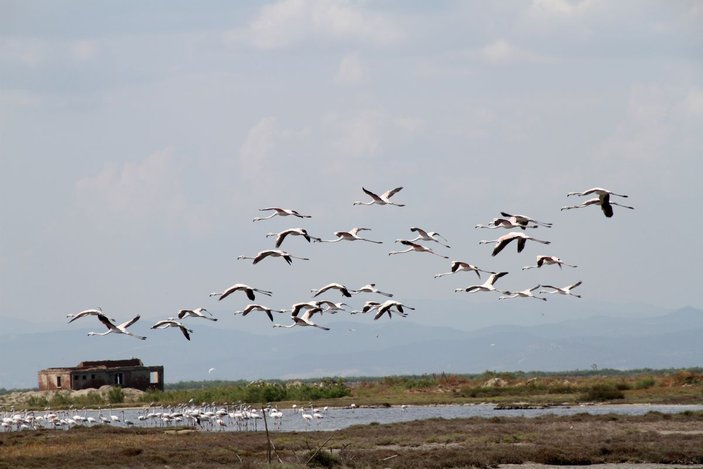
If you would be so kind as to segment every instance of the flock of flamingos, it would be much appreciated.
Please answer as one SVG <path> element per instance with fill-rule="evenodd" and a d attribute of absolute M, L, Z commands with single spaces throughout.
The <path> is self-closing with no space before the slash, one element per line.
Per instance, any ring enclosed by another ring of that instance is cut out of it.
<path fill-rule="evenodd" d="M 345 299 L 364 292 L 387 297 L 385 301 L 367 300 L 360 311 L 350 310 L 352 314 L 374 312 L 375 321 L 386 315 L 397 314 L 404 317 L 408 314 L 405 310 L 413 308 L 393 299 L 393 294 L 379 290 L 375 284 L 369 284 L 354 290 L 339 283 L 330 283 L 312 291 L 312 300 L 293 304 L 290 309 L 274 309 L 258 303 L 250 303 L 234 314 L 244 316 L 254 311 L 264 312 L 274 322 L 273 313 L 290 313 L 291 322 L 287 324 L 273 323 L 273 327 L 289 328 L 296 326 L 308 326 L 326 330 L 330 329 L 314 322 L 313 317 L 328 312 L 348 311 L 346 303 L 317 298 L 323 293 L 336 290 Z M 557 294 L 581 297 L 572 291 L 581 285 L 581 281 L 565 286 L 539 285 L 520 291 L 503 291 L 495 287 L 496 282 L 509 273 L 488 271 L 466 262 L 453 260 L 449 272 L 436 274 L 435 278 L 462 272 L 475 272 L 480 280 L 482 273 L 490 274 L 485 282 L 456 289 L 455 292 L 500 292 L 498 299 L 529 298 L 548 300 L 540 294 Z M 536 220 L 528 216 L 501 212 L 501 217 L 492 219 L 488 224 L 477 224 L 476 228 L 513 230 L 493 240 L 481 240 L 478 244 L 495 244 L 491 256 L 496 256 L 514 241 L 519 254 L 528 241 L 549 245 L 550 241 L 539 239 L 526 234 L 528 229 L 551 228 L 553 224 Z M 252 256 L 241 256 L 237 258 L 251 260 L 254 265 L 267 259 L 280 258 L 289 264 L 296 260 L 310 260 L 281 249 L 283 242 L 290 237 L 301 236 L 308 242 L 333 243 L 344 241 L 360 241 L 378 244 L 383 242 L 363 237 L 360 233 L 371 229 L 360 227 L 334 232 L 335 239 L 324 239 L 310 235 L 305 228 L 296 227 L 276 233 L 267 233 L 265 237 L 275 237 L 274 248 L 263 250 Z M 633 207 L 614 202 L 611 197 L 627 198 L 627 195 L 615 193 L 606 189 L 595 187 L 579 192 L 569 192 L 567 196 L 593 196 L 579 204 L 564 206 L 561 211 L 594 206 L 600 207 L 604 215 L 609 218 L 613 216 L 613 205 L 629 209 Z M 447 240 L 436 232 L 412 226 L 411 231 L 416 234 L 416 238 L 394 240 L 405 248 L 389 252 L 388 255 L 416 252 L 429 254 L 449 259 L 421 242 L 432 242 L 448 248 Z M 88 332 L 90 336 L 103 336 L 111 333 L 128 335 L 144 341 L 146 337 L 133 334 L 128 328 L 140 319 L 139 315 L 120 324 L 103 313 L 99 307 L 68 315 L 69 323 L 86 316 L 95 316 L 107 329 L 103 332 Z M 218 320 L 204 308 L 179 310 L 177 316 L 158 321 L 150 329 L 178 328 L 188 341 L 192 332 L 181 320 L 188 318 L 200 318 L 212 321 Z M 253 302 L 257 295 L 271 296 L 272 292 L 240 283 L 236 283 L 223 291 L 209 294 L 222 300 L 233 294 L 240 292 Z M 391 199 L 403 188 L 398 187 L 378 195 L 362 187 L 363 192 L 371 198 L 367 201 L 354 201 L 354 205 L 385 205 L 405 207 Z M 252 220 L 258 222 L 277 216 L 282 217 L 311 218 L 292 209 L 277 207 L 260 208 L 260 212 L 271 212 L 266 216 L 257 217 Z M 552 255 L 539 255 L 535 265 L 521 267 L 524 270 L 554 265 L 577 268 Z"/>

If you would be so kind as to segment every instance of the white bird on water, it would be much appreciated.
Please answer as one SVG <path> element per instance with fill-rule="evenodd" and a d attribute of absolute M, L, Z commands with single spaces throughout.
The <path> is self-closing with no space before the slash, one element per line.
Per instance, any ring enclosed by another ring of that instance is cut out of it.
<path fill-rule="evenodd" d="M 267 257 L 280 257 L 284 259 L 289 265 L 292 264 L 292 259 L 309 260 L 309 258 L 295 256 L 285 251 L 278 249 L 271 249 L 269 250 L 260 251 L 256 256 L 246 256 L 242 255 L 237 257 L 238 260 L 246 259 L 253 260 L 252 264 L 256 264 L 262 260 Z"/>
<path fill-rule="evenodd" d="M 283 241 L 286 237 L 290 235 L 295 236 L 303 236 L 309 243 L 311 240 L 320 241 L 322 240 L 319 238 L 310 236 L 306 229 L 302 228 L 292 228 L 276 233 L 267 233 L 265 237 L 276 237 L 275 244 L 275 248 L 280 248 Z"/>
<path fill-rule="evenodd" d="M 177 315 L 178 319 L 183 319 L 187 317 L 194 317 L 201 318 L 213 321 L 219 320 L 216 318 L 204 308 L 200 307 L 192 310 L 188 309 L 180 309 Z M 203 312 L 207 312 L 209 315 L 214 317 L 209 317 L 203 314 Z"/>
<path fill-rule="evenodd" d="M 368 239 L 360 236 L 357 234 L 361 231 L 370 231 L 370 228 L 355 227 L 347 231 L 337 231 L 333 234 L 338 238 L 333 240 L 320 240 L 319 242 L 333 243 L 345 240 L 348 241 L 355 241 L 359 240 L 378 244 L 382 244 L 382 242 Z"/>
<path fill-rule="evenodd" d="M 438 239 L 441 239 L 447 242 L 449 241 L 437 232 L 433 231 L 427 231 L 421 228 L 416 227 L 412 227 L 409 229 L 419 235 L 415 238 L 408 241 L 414 242 L 417 241 L 431 241 L 436 242 L 441 245 L 445 247 L 450 248 L 448 244 L 443 243 Z"/>
<path fill-rule="evenodd" d="M 300 218 L 311 218 L 311 215 L 302 215 L 296 210 L 278 207 L 259 208 L 259 211 L 273 211 L 273 213 L 268 216 L 264 217 L 257 217 L 253 219 L 254 222 L 269 219 L 275 216 L 294 216 Z"/>
<path fill-rule="evenodd" d="M 129 320 L 117 325 L 111 322 L 109 318 L 102 314 L 98 314 L 97 316 L 101 323 L 102 323 L 109 329 L 105 332 L 101 333 L 93 332 L 89 332 L 87 336 L 104 336 L 111 333 L 122 334 L 131 336 L 141 340 L 145 340 L 147 338 L 142 336 L 136 335 L 126 329 L 140 319 L 140 315 L 135 316 L 133 319 Z"/>
<path fill-rule="evenodd" d="M 363 192 L 370 196 L 372 200 L 367 202 L 357 201 L 353 202 L 353 205 L 394 205 L 402 208 L 405 204 L 399 204 L 391 201 L 390 198 L 395 194 L 400 191 L 404 187 L 398 187 L 387 191 L 380 195 L 380 196 L 362 187 Z"/>
<path fill-rule="evenodd" d="M 541 300 L 546 301 L 547 299 L 543 297 L 536 296 L 532 293 L 536 290 L 542 286 L 537 284 L 537 286 L 527 289 L 515 292 L 508 291 L 504 291 L 502 296 L 498 298 L 499 300 L 506 299 L 521 297 L 522 298 L 533 298 Z"/>
<path fill-rule="evenodd" d="M 575 268 L 578 267 L 575 265 L 567 264 L 559 258 L 555 256 L 543 255 L 538 255 L 536 265 L 532 266 L 526 266 L 522 267 L 522 270 L 527 270 L 535 268 L 540 268 L 545 265 L 558 265 L 560 269 L 564 266 Z"/>
<path fill-rule="evenodd" d="M 575 294 L 570 292 L 575 288 L 581 285 L 583 281 L 579 281 L 573 284 L 563 287 L 559 287 L 548 285 L 542 285 L 543 288 L 551 288 L 551 291 L 542 290 L 541 289 L 539 293 L 559 294 L 564 295 L 570 296 L 574 296 L 581 299 L 581 295 Z"/>
<path fill-rule="evenodd" d="M 231 286 L 222 292 L 220 293 L 216 292 L 210 293 L 209 297 L 210 296 L 219 296 L 218 301 L 220 301 L 236 291 L 243 291 L 250 300 L 253 301 L 255 300 L 255 292 L 269 296 L 273 295 L 271 291 L 264 290 L 252 287 L 248 285 L 238 283 Z"/>
<path fill-rule="evenodd" d="M 407 249 L 396 251 L 389 251 L 388 255 L 398 254 L 412 252 L 422 252 L 429 253 L 449 260 L 448 256 L 441 255 L 435 252 L 430 248 L 426 246 L 413 242 L 409 240 L 402 239 L 398 239 L 394 242 L 399 243 L 409 247 Z"/>
<path fill-rule="evenodd" d="M 455 289 L 455 292 L 466 292 L 470 293 L 474 292 L 478 292 L 499 291 L 494 286 L 495 282 L 502 277 L 508 274 L 508 272 L 493 272 L 487 280 L 483 284 L 479 285 L 471 285 L 465 288 L 459 288 Z"/>
<path fill-rule="evenodd" d="M 549 244 L 552 242 L 538 239 L 520 232 L 510 232 L 494 240 L 483 240 L 479 241 L 479 244 L 497 243 L 491 255 L 496 256 L 506 246 L 512 241 L 517 239 L 517 252 L 520 253 L 524 248 L 527 240 L 535 241 L 544 244 Z"/>
<path fill-rule="evenodd" d="M 489 273 L 493 273 L 488 271 L 483 270 L 471 264 L 465 262 L 459 261 L 452 261 L 451 265 L 450 272 L 441 273 L 434 275 L 434 278 L 438 278 L 444 276 L 454 274 L 458 272 L 465 271 L 475 271 L 477 275 L 480 279 L 480 272 Z"/>
<path fill-rule="evenodd" d="M 172 319 L 168 319 L 159 321 L 152 326 L 151 329 L 162 329 L 170 327 L 178 327 L 186 339 L 190 341 L 190 337 L 189 333 L 193 333 L 193 330 L 189 329 L 179 322 Z"/>

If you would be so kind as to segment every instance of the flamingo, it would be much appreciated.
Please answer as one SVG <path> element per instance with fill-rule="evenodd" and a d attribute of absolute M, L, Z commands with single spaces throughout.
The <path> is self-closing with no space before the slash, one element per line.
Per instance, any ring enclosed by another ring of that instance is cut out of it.
<path fill-rule="evenodd" d="M 331 289 L 336 289 L 340 291 L 343 296 L 348 297 L 352 296 L 347 287 L 341 284 L 337 283 L 330 283 L 318 289 L 312 289 L 311 292 L 314 293 L 313 297 L 316 297 L 322 293 Z"/>
<path fill-rule="evenodd" d="M 302 302 L 296 303 L 291 306 L 291 314 L 296 317 L 301 311 L 320 307 L 316 301 L 311 301 L 307 302 Z M 284 312 L 288 310 L 282 310 Z"/>
<path fill-rule="evenodd" d="M 438 238 L 440 238 L 446 242 L 449 241 L 440 234 L 434 231 L 427 231 L 421 228 L 415 227 L 411 227 L 410 230 L 418 234 L 418 236 L 410 241 L 414 242 L 417 241 L 433 241 L 438 243 L 445 247 L 450 248 L 450 246 L 441 242 Z"/>
<path fill-rule="evenodd" d="M 269 250 L 260 251 L 255 257 L 247 256 L 238 256 L 237 258 L 238 260 L 245 259 L 253 260 L 252 264 L 256 264 L 266 257 L 282 257 L 289 265 L 292 264 L 292 259 L 309 260 L 309 258 L 295 256 L 285 251 L 278 249 L 273 249 Z"/>
<path fill-rule="evenodd" d="M 537 286 L 527 289 L 515 292 L 506 291 L 502 293 L 505 295 L 498 297 L 499 300 L 503 299 L 518 298 L 516 297 L 527 298 L 533 298 L 545 301 L 548 299 L 541 297 L 536 296 L 532 293 L 536 290 L 542 286 L 537 284 Z"/>
<path fill-rule="evenodd" d="M 343 240 L 350 241 L 355 241 L 359 240 L 378 244 L 382 244 L 382 242 L 368 239 L 359 236 L 358 233 L 361 231 L 370 231 L 370 228 L 365 228 L 355 227 L 348 231 L 337 231 L 333 233 L 338 238 L 333 240 L 321 240 L 318 242 L 326 242 L 330 243 L 339 242 Z"/>
<path fill-rule="evenodd" d="M 275 247 L 279 248 L 286 237 L 290 235 L 298 236 L 302 236 L 309 242 L 314 239 L 316 241 L 321 241 L 320 238 L 313 237 L 309 235 L 306 229 L 302 228 L 292 228 L 276 233 L 267 233 L 265 237 L 276 237 L 275 243 Z"/>
<path fill-rule="evenodd" d="M 275 327 L 290 328 L 296 326 L 303 326 L 305 327 L 310 326 L 318 328 L 329 331 L 331 329 L 317 324 L 312 321 L 311 318 L 314 314 L 318 313 L 322 313 L 322 309 L 320 307 L 316 307 L 306 310 L 301 316 L 295 315 L 291 315 L 291 319 L 293 320 L 293 323 L 289 325 L 275 324 L 272 326 Z"/>
<path fill-rule="evenodd" d="M 371 283 L 361 287 L 359 289 L 355 290 L 352 292 L 353 294 L 364 293 L 375 293 L 389 297 L 393 297 L 393 293 L 388 293 L 378 290 L 375 283 Z"/>
<path fill-rule="evenodd" d="M 366 301 L 361 311 L 356 311 L 358 310 L 351 311 L 351 314 L 363 313 L 367 313 L 371 311 L 376 310 L 381 304 L 380 302 L 371 300 L 367 300 L 369 301 Z"/>
<path fill-rule="evenodd" d="M 495 282 L 500 278 L 508 274 L 508 272 L 493 272 L 487 280 L 483 284 L 479 285 L 472 285 L 465 288 L 459 288 L 455 289 L 455 292 L 460 292 L 464 291 L 470 293 L 475 292 L 479 292 L 498 291 L 494 286 Z"/>
<path fill-rule="evenodd" d="M 518 228 L 522 229 L 531 228 L 538 228 L 537 224 L 530 225 L 527 223 L 519 223 L 517 217 L 511 217 L 507 218 L 493 218 L 487 225 L 481 224 L 475 225 L 475 228 L 494 229 L 500 228 L 511 229 Z"/>
<path fill-rule="evenodd" d="M 233 312 L 236 315 L 240 315 L 245 316 L 253 311 L 262 311 L 266 313 L 273 323 L 273 318 L 272 311 L 275 311 L 281 313 L 285 310 L 275 310 L 259 304 L 247 304 L 243 310 Z"/>
<path fill-rule="evenodd" d="M 400 191 L 404 187 L 398 187 L 387 191 L 380 195 L 380 196 L 362 187 L 362 191 L 371 197 L 372 200 L 367 202 L 357 201 L 354 202 L 353 205 L 394 205 L 402 208 L 405 204 L 400 204 L 390 201 L 390 198 L 395 194 Z"/>
<path fill-rule="evenodd" d="M 491 255 L 496 256 L 506 246 L 513 240 L 517 239 L 517 252 L 520 253 L 524 248 L 527 240 L 535 241 L 544 244 L 549 244 L 552 242 L 548 241 L 540 240 L 520 232 L 510 232 L 494 240 L 483 240 L 479 241 L 479 244 L 497 243 Z"/>
<path fill-rule="evenodd" d="M 106 332 L 101 333 L 93 332 L 89 332 L 87 336 L 104 336 L 111 333 L 122 334 L 131 336 L 141 340 L 145 340 L 147 338 L 142 336 L 136 335 L 126 329 L 140 319 L 140 315 L 135 316 L 133 319 L 129 320 L 118 325 L 116 325 L 112 322 L 106 316 L 102 314 L 98 314 L 97 316 L 100 322 L 104 324 L 108 329 Z"/>
<path fill-rule="evenodd" d="M 405 305 L 397 301 L 393 300 L 388 300 L 383 303 L 379 305 L 377 309 L 377 313 L 374 318 L 374 320 L 377 320 L 384 315 L 382 314 L 388 313 L 390 319 L 391 316 L 391 308 L 395 307 L 400 315 L 404 317 L 408 315 L 405 313 L 403 308 L 414 310 L 415 308 Z"/>
<path fill-rule="evenodd" d="M 273 211 L 273 213 L 268 216 L 264 217 L 257 217 L 253 219 L 254 222 L 269 219 L 275 216 L 294 216 L 300 218 L 311 218 L 311 215 L 303 215 L 296 211 L 296 210 L 278 207 L 259 208 L 259 211 Z"/>
<path fill-rule="evenodd" d="M 480 272 L 491 273 L 487 271 L 480 269 L 475 266 L 465 262 L 459 261 L 452 261 L 451 265 L 450 272 L 436 274 L 433 278 L 437 278 L 448 275 L 463 271 L 475 271 L 477 275 L 480 279 Z"/>
<path fill-rule="evenodd" d="M 601 196 L 606 194 L 620 197 L 624 198 L 628 198 L 630 196 L 623 194 L 619 194 L 603 188 L 597 187 L 592 187 L 594 188 L 587 189 L 581 192 L 571 192 L 567 193 L 567 197 L 570 196 L 584 196 L 594 194 Z"/>
<path fill-rule="evenodd" d="M 72 314 L 70 313 L 65 316 L 68 318 L 72 318 L 67 322 L 70 323 L 81 318 L 89 316 L 96 316 L 102 313 L 102 309 L 99 307 L 95 309 L 90 309 L 84 310 L 78 313 Z M 115 321 L 114 318 L 110 320 Z"/>
<path fill-rule="evenodd" d="M 191 329 L 186 328 L 183 324 L 175 320 L 171 319 L 167 319 L 165 320 L 161 320 L 154 324 L 150 329 L 162 329 L 170 327 L 175 327 L 179 328 L 182 333 L 187 340 L 191 341 L 189 333 L 194 333 Z"/>
<path fill-rule="evenodd" d="M 561 207 L 561 211 L 580 208 L 584 208 L 593 205 L 599 205 L 607 218 L 611 218 L 614 214 L 612 206 L 615 205 L 632 210 L 634 210 L 634 207 L 621 204 L 610 200 L 610 193 L 603 193 L 596 197 L 587 200 L 580 204 L 568 206 Z"/>
<path fill-rule="evenodd" d="M 536 265 L 532 266 L 526 266 L 522 267 L 522 270 L 527 270 L 535 268 L 540 268 L 544 265 L 558 265 L 561 270 L 562 265 L 574 268 L 578 266 L 565 263 L 559 258 L 555 256 L 542 255 L 538 255 Z"/>
<path fill-rule="evenodd" d="M 398 239 L 394 242 L 400 243 L 406 246 L 410 246 L 407 249 L 398 251 L 389 251 L 388 255 L 400 254 L 410 252 L 424 252 L 429 253 L 449 260 L 448 256 L 441 255 L 435 252 L 430 248 L 420 244 L 412 242 L 413 241 L 402 239 Z"/>
<path fill-rule="evenodd" d="M 251 301 L 255 300 L 255 292 L 270 296 L 271 296 L 273 292 L 255 288 L 245 284 L 238 283 L 231 286 L 222 292 L 220 293 L 216 292 L 210 293 L 209 297 L 210 296 L 219 296 L 218 301 L 220 301 L 236 291 L 244 291 L 246 295 Z"/>
<path fill-rule="evenodd" d="M 548 285 L 541 285 L 545 288 L 550 288 L 554 291 L 544 291 L 542 289 L 539 293 L 559 294 L 564 295 L 574 296 L 581 299 L 581 295 L 575 294 L 570 291 L 581 285 L 583 281 L 579 281 L 573 284 L 563 287 L 559 287 Z"/>
<path fill-rule="evenodd" d="M 217 321 L 218 319 L 214 317 L 209 317 L 204 315 L 203 312 L 206 312 L 212 316 L 212 314 L 208 312 L 205 308 L 200 307 L 192 310 L 188 309 L 180 309 L 177 315 L 178 319 L 183 319 L 186 317 L 194 317 L 201 318 L 213 321 Z"/>
<path fill-rule="evenodd" d="M 541 222 L 530 217 L 525 215 L 516 214 L 514 215 L 504 212 L 500 212 L 502 216 L 512 220 L 516 223 L 526 227 L 530 223 L 544 227 L 551 228 L 553 224 L 548 222 Z"/>
<path fill-rule="evenodd" d="M 328 312 L 334 313 L 338 311 L 345 311 L 345 307 L 350 306 L 345 303 L 341 302 L 336 303 L 326 300 L 321 300 L 316 302 L 317 306 L 324 307 L 323 311 Z"/>

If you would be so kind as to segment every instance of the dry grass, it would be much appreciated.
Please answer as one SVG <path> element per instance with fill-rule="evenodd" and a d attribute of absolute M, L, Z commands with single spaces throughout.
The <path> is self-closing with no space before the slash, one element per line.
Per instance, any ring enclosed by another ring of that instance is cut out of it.
<path fill-rule="evenodd" d="M 307 463 L 325 467 L 367 468 L 372 467 L 409 468 L 481 467 L 529 462 L 566 465 L 627 462 L 634 463 L 703 464 L 703 412 L 687 412 L 674 415 L 651 413 L 644 416 L 597 416 L 582 414 L 568 417 L 504 418 L 434 419 L 385 425 L 362 425 L 334 432 L 277 433 L 271 435 L 276 450 L 271 456 L 278 467 L 305 468 Z M 264 432 L 166 432 L 161 429 L 122 429 L 106 427 L 45 430 L 0 434 L 0 468 L 37 467 L 170 467 L 203 468 L 224 465 L 255 468 L 267 466 L 267 440 Z"/>

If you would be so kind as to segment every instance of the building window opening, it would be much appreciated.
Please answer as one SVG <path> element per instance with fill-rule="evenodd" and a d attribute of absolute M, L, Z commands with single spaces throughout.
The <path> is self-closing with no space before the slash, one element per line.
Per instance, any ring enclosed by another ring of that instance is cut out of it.
<path fill-rule="evenodd" d="M 82 379 L 85 380 L 87 379 L 87 375 L 82 375 Z"/>
<path fill-rule="evenodd" d="M 61 378 L 61 376 L 57 376 L 56 379 L 56 385 L 58 388 L 62 387 Z"/>
<path fill-rule="evenodd" d="M 95 378 L 95 374 L 91 374 L 91 380 L 94 380 Z"/>
<path fill-rule="evenodd" d="M 159 382 L 159 372 L 157 371 L 151 371 L 150 374 L 150 384 L 158 384 Z"/>
<path fill-rule="evenodd" d="M 123 374 L 121 373 L 116 373 L 114 376 L 114 384 L 118 386 L 122 386 L 123 384 Z"/>

